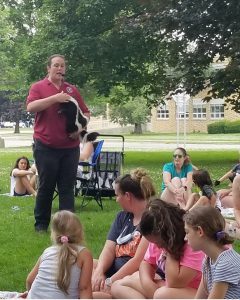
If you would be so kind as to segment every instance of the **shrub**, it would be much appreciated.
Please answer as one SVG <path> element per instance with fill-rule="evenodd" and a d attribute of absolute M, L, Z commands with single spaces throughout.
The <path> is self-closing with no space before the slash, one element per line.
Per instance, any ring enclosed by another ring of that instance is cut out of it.
<path fill-rule="evenodd" d="M 240 120 L 236 120 L 238 121 L 227 122 L 225 125 L 225 133 L 240 133 Z"/>
<path fill-rule="evenodd" d="M 207 126 L 208 133 L 211 134 L 229 133 L 240 133 L 240 120 L 234 121 L 228 121 L 222 120 L 224 121 L 220 121 L 212 123 Z"/>
<path fill-rule="evenodd" d="M 225 125 L 226 121 L 224 120 L 222 121 L 220 121 L 212 123 L 207 126 L 208 134 L 216 134 L 225 133 Z"/>

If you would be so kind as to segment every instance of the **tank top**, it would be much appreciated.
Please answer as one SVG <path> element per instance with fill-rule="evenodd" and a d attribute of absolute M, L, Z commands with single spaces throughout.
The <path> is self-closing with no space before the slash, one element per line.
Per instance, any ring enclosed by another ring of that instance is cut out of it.
<path fill-rule="evenodd" d="M 40 259 L 40 263 L 38 273 L 34 281 L 28 294 L 27 298 L 32 299 L 75 299 L 79 298 L 79 280 L 81 271 L 79 267 L 78 267 L 76 262 L 72 267 L 70 273 L 70 284 L 68 290 L 68 294 L 65 294 L 57 285 L 56 276 L 58 264 L 58 258 L 57 258 L 60 246 L 52 246 L 46 249 L 45 249 Z M 86 247 L 78 246 L 78 253 L 82 251 Z"/>

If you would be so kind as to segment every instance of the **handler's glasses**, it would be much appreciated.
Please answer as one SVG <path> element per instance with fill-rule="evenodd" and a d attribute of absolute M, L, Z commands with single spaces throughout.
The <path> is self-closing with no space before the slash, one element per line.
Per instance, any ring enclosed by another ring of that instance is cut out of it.
<path fill-rule="evenodd" d="M 183 156 L 184 155 L 178 154 L 174 154 L 173 157 L 175 158 L 179 158 L 180 160 Z"/>

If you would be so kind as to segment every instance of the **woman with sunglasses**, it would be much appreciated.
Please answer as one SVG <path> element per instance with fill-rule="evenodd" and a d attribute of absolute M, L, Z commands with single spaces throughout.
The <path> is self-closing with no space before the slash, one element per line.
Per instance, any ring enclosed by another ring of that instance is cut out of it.
<path fill-rule="evenodd" d="M 143 213 L 147 205 L 150 198 L 155 195 L 155 189 L 152 181 L 144 169 L 136 169 L 130 173 L 118 178 L 115 182 L 115 187 L 116 201 L 119 203 L 123 210 L 118 213 L 111 227 L 103 249 L 99 257 L 99 259 L 94 261 L 94 268 L 92 280 L 93 294 L 94 298 L 107 298 L 111 297 L 111 284 L 115 281 L 133 273 L 137 271 L 147 249 L 148 243 L 146 239 L 142 238 L 138 227 Z"/>
<path fill-rule="evenodd" d="M 191 194 L 192 182 L 193 167 L 190 161 L 189 156 L 184 148 L 179 147 L 175 149 L 173 156 L 173 162 L 166 163 L 163 168 L 163 175 L 162 190 L 161 199 L 165 201 L 180 205 L 180 207 L 184 208 L 186 204 L 187 200 Z"/>

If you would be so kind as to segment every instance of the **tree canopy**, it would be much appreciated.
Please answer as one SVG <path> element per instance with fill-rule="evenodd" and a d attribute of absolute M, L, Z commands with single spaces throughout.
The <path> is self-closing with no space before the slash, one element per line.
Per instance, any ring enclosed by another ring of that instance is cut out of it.
<path fill-rule="evenodd" d="M 4 0 L 5 9 L 9 10 L 9 21 L 18 34 L 14 40 L 17 47 L 13 53 L 14 60 L 19 69 L 23 71 L 29 83 L 37 80 L 45 74 L 45 62 L 48 56 L 54 53 L 65 54 L 69 62 L 69 71 L 66 78 L 81 87 L 88 82 L 100 94 L 108 96 L 113 87 L 123 86 L 127 89 L 132 97 L 145 97 L 149 106 L 156 105 L 169 91 L 174 90 L 180 85 L 184 86 L 187 92 L 193 95 L 206 88 L 209 92 L 205 100 L 212 98 L 224 98 L 229 102 L 233 104 L 236 111 L 240 111 L 239 99 L 240 73 L 240 3 L 236 0 L 183 0 L 179 1 L 167 0 L 86 0 L 79 1 L 51 0 L 28 0 L 24 1 L 10 0 Z M 224 62 L 225 68 L 213 68 L 213 63 Z"/>

